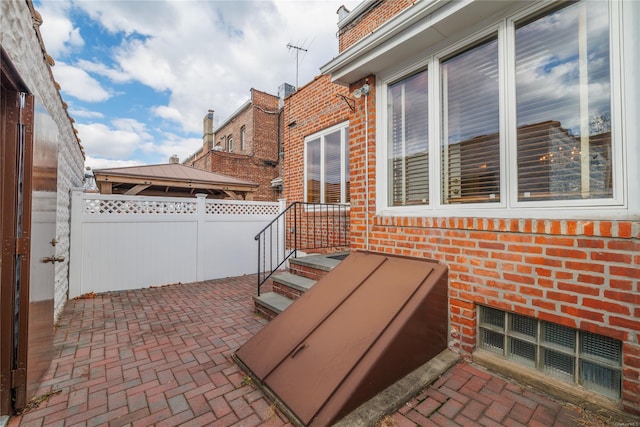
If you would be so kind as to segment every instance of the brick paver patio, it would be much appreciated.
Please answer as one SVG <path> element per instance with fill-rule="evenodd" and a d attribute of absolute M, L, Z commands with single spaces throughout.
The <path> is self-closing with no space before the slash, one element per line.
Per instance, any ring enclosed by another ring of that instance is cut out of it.
<path fill-rule="evenodd" d="M 36 395 L 42 401 L 22 415 L 10 419 L 9 426 L 150 426 L 280 426 L 291 424 L 247 378 L 230 357 L 237 348 L 267 323 L 254 314 L 252 296 L 255 291 L 256 276 L 252 275 L 190 284 L 179 284 L 155 288 L 110 293 L 68 302 L 57 327 L 54 340 L 55 352 L 54 359 Z M 435 383 L 405 405 L 396 413 L 381 422 L 381 426 L 476 426 L 555 426 L 598 425 L 584 423 L 585 414 L 522 387 L 510 383 L 473 366 L 462 363 L 452 368 Z"/>

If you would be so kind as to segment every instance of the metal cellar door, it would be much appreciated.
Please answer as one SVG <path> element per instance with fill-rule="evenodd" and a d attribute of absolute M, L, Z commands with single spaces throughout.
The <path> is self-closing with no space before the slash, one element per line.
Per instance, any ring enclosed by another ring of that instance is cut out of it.
<path fill-rule="evenodd" d="M 338 420 L 385 388 L 428 361 L 446 348 L 447 322 L 447 268 L 433 261 L 395 257 L 370 253 L 352 253 L 329 274 L 237 351 L 235 358 L 284 408 L 300 425 L 330 425 Z"/>

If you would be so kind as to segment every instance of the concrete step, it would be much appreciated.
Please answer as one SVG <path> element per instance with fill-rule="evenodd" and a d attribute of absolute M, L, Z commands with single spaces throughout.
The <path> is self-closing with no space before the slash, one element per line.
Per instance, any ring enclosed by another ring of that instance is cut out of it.
<path fill-rule="evenodd" d="M 261 314 L 265 318 L 270 320 L 286 309 L 293 301 L 290 299 L 280 294 L 273 292 L 266 292 L 258 296 L 254 296 L 254 303 L 256 312 Z"/>
<path fill-rule="evenodd" d="M 341 253 L 310 255 L 289 259 L 289 270 L 294 274 L 314 280 L 319 280 L 339 264 L 350 252 L 339 252 Z"/>
<path fill-rule="evenodd" d="M 297 290 L 303 293 L 310 289 L 316 282 L 316 281 L 308 278 L 293 274 L 289 272 L 283 272 L 273 276 L 272 277 L 273 282 L 281 284 L 283 286 L 289 287 Z"/>
<path fill-rule="evenodd" d="M 272 283 L 272 291 L 263 293 L 259 296 L 254 296 L 255 311 L 267 319 L 271 320 L 283 311 L 298 298 L 307 291 L 321 278 L 329 272 L 343 260 L 349 254 L 349 252 L 340 253 L 315 255 L 309 255 L 298 258 L 290 259 L 289 271 L 279 273 L 271 277 Z"/>

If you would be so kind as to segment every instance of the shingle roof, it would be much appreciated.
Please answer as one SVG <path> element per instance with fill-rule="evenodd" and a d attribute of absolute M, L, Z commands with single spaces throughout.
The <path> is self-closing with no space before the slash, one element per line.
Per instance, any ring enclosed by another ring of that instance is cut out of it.
<path fill-rule="evenodd" d="M 258 186 L 257 183 L 217 173 L 186 166 L 178 163 L 169 163 L 167 164 L 147 165 L 128 167 L 101 169 L 95 169 L 93 174 L 109 175 L 111 176 L 174 180 L 207 183 L 233 185 L 254 186 Z"/>

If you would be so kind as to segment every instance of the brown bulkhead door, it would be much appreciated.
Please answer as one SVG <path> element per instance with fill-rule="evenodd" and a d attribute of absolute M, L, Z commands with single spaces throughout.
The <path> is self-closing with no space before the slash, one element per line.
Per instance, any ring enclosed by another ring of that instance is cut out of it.
<path fill-rule="evenodd" d="M 294 304 L 282 313 L 237 351 L 236 360 L 294 416 L 299 425 L 331 425 L 385 388 L 428 361 L 446 348 L 447 324 L 447 269 L 434 261 L 396 257 L 370 253 L 353 253 Z"/>

